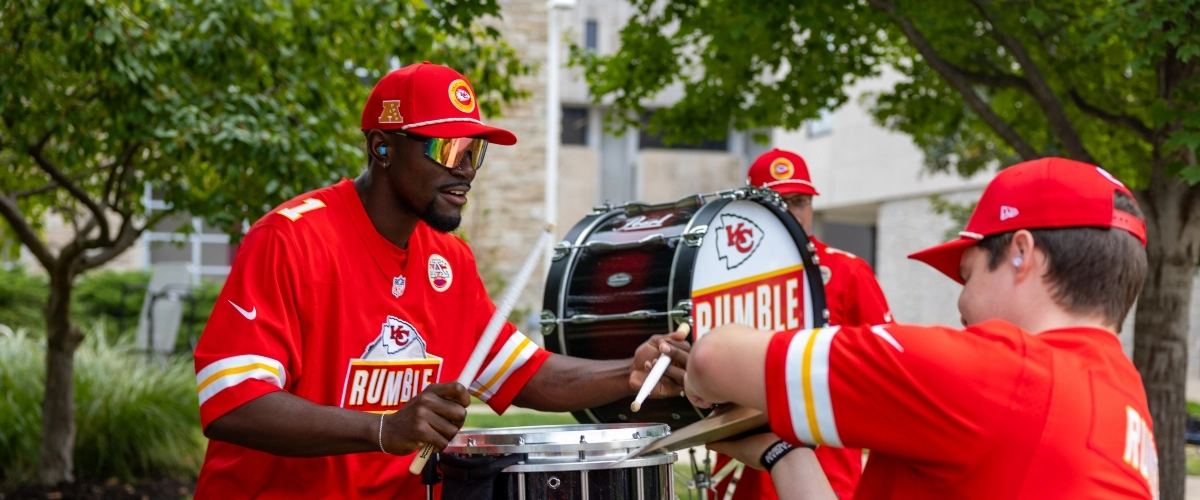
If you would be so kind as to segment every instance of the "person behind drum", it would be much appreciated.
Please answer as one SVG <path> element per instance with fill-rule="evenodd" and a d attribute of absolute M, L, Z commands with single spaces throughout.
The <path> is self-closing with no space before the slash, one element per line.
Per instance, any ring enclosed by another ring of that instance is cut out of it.
<path fill-rule="evenodd" d="M 779 193 L 786 203 L 788 210 L 801 225 L 817 251 L 831 325 L 870 325 L 890 323 L 892 319 L 886 299 L 869 264 L 851 253 L 831 247 L 820 241 L 813 233 L 813 197 L 819 195 L 811 180 L 807 166 L 802 157 L 790 151 L 774 149 L 759 156 L 750 166 L 747 181 L 751 186 L 769 188 Z M 852 498 L 862 472 L 862 450 L 855 448 L 826 448 L 817 449 L 816 455 L 835 493 L 841 498 Z M 734 500 L 768 499 L 778 498 L 768 474 L 752 469 L 744 469 L 733 495 Z M 726 480 L 716 486 L 717 498 L 723 498 L 734 476 L 728 475 Z M 719 454 L 715 471 L 722 469 L 728 461 L 728 457 Z"/>
<path fill-rule="evenodd" d="M 511 145 L 517 140 L 511 132 L 482 124 L 472 85 L 459 73 L 447 67 L 424 63 L 396 70 L 383 77 L 369 95 L 361 117 L 369 165 L 358 178 L 299 195 L 257 221 L 245 237 L 195 353 L 202 427 L 210 442 L 194 496 L 199 498 L 424 498 L 422 479 L 407 472 L 415 451 L 427 444 L 441 450 L 462 426 L 472 394 L 501 413 L 511 404 L 549 411 L 579 410 L 634 395 L 647 374 L 641 367 L 659 357 L 661 335 L 645 342 L 632 359 L 595 361 L 547 353 L 507 323 L 470 388 L 454 383 L 496 309 L 487 296 L 470 248 L 453 234 L 489 143 Z M 676 362 L 656 387 L 655 396 L 679 395 L 688 343 L 673 339 Z"/>
<path fill-rule="evenodd" d="M 807 451 L 798 446 L 858 446 L 872 450 L 855 498 L 974 498 L 979 499 L 1158 498 L 1157 451 L 1140 374 L 1123 352 L 1117 334 L 1147 275 L 1146 225 L 1129 189 L 1097 166 L 1060 158 L 1046 158 L 1007 167 L 989 183 L 959 239 L 909 255 L 964 285 L 957 304 L 965 328 L 904 325 L 848 326 L 766 333 L 738 325 L 720 326 L 699 339 L 692 349 L 684 385 L 693 403 L 732 402 L 766 411 L 775 436 L 763 435 L 709 446 L 770 470 L 775 478 L 812 470 L 812 465 L 786 457 Z M 781 490 L 785 498 L 801 498 L 797 492 Z"/>

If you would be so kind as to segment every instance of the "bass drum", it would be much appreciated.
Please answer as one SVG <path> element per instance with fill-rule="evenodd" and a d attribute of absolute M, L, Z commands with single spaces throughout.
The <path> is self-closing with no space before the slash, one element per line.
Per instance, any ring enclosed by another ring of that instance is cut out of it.
<path fill-rule="evenodd" d="M 809 239 L 774 191 L 749 187 L 706 195 L 693 195 L 671 203 L 652 205 L 638 203 L 599 207 L 577 224 L 556 247 L 546 285 L 541 322 L 546 348 L 555 353 L 593 359 L 619 359 L 632 357 L 637 347 L 651 336 L 672 331 L 684 320 L 692 323 L 692 340 L 725 323 L 742 323 L 764 331 L 822 327 L 828 319 L 818 261 Z M 692 406 L 685 397 L 648 400 L 636 414 L 629 409 L 632 398 L 573 413 L 581 423 L 663 422 L 676 429 L 701 419 L 707 412 Z"/>

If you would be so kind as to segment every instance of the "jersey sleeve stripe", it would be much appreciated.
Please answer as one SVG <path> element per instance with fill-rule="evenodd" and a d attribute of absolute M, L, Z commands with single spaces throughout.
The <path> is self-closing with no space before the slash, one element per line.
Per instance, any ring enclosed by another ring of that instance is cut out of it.
<path fill-rule="evenodd" d="M 813 334 L 816 338 L 810 358 L 810 368 L 809 372 L 810 390 L 814 404 L 810 406 L 815 415 L 817 424 L 824 443 L 818 443 L 836 447 L 842 447 L 834 416 L 829 382 L 830 372 L 829 358 L 833 339 L 839 331 L 839 327 L 834 326 L 820 329 Z"/>
<path fill-rule="evenodd" d="M 217 372 L 198 384 L 198 390 L 203 391 L 213 383 L 223 377 L 234 375 L 256 370 L 261 370 L 269 372 L 274 378 L 279 379 L 279 370 L 272 366 L 261 363 L 255 363 L 255 364 L 230 368 Z"/>
<path fill-rule="evenodd" d="M 199 404 L 203 405 L 206 401 L 223 390 L 233 387 L 246 380 L 255 379 L 261 380 L 282 387 L 273 372 L 259 368 L 249 371 L 222 377 L 218 379 L 199 392 Z"/>
<path fill-rule="evenodd" d="M 841 446 L 833 415 L 828 382 L 828 360 L 831 343 L 838 327 L 800 331 L 792 340 L 787 352 L 786 386 L 788 397 L 788 406 L 796 436 L 801 442 L 833 446 Z"/>
<path fill-rule="evenodd" d="M 241 382 L 252 378 L 262 380 L 283 388 L 286 381 L 286 371 L 281 363 L 269 357 L 254 355 L 240 355 L 219 360 L 210 364 L 196 374 L 197 387 L 201 404 L 222 390 L 236 385 Z"/>
<path fill-rule="evenodd" d="M 515 332 L 508 340 L 485 369 L 476 379 L 472 386 L 471 394 L 485 401 L 495 393 L 494 389 L 502 385 L 509 375 L 521 367 L 536 352 L 536 348 L 529 339 L 519 332 Z"/>

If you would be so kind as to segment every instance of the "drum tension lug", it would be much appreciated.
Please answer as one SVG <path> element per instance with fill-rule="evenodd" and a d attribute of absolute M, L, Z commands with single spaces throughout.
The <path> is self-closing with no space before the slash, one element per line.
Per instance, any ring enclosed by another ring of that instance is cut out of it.
<path fill-rule="evenodd" d="M 555 246 L 554 251 L 552 257 L 552 262 L 556 262 L 566 257 L 570 252 L 572 246 L 569 242 L 565 241 L 561 241 Z"/>
<path fill-rule="evenodd" d="M 543 337 L 547 337 L 553 334 L 557 326 L 557 318 L 553 311 L 547 310 L 543 310 L 540 315 L 540 326 Z"/>
<path fill-rule="evenodd" d="M 699 225 L 689 230 L 685 233 L 681 235 L 681 238 L 685 244 L 691 247 L 698 247 L 702 245 L 704 237 L 708 230 L 708 225 Z"/>

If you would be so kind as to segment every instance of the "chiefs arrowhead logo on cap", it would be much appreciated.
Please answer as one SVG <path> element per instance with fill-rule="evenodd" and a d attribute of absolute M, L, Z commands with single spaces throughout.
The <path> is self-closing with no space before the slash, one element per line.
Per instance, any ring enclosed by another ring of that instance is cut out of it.
<path fill-rule="evenodd" d="M 778 180 L 788 179 L 792 178 L 795 172 L 795 168 L 792 162 L 786 158 L 781 157 L 774 160 L 770 166 L 770 173 L 772 177 Z"/>
<path fill-rule="evenodd" d="M 475 99 L 472 91 L 469 85 L 462 79 L 452 81 L 449 87 L 449 97 L 456 108 L 465 113 L 469 113 L 475 110 Z"/>

